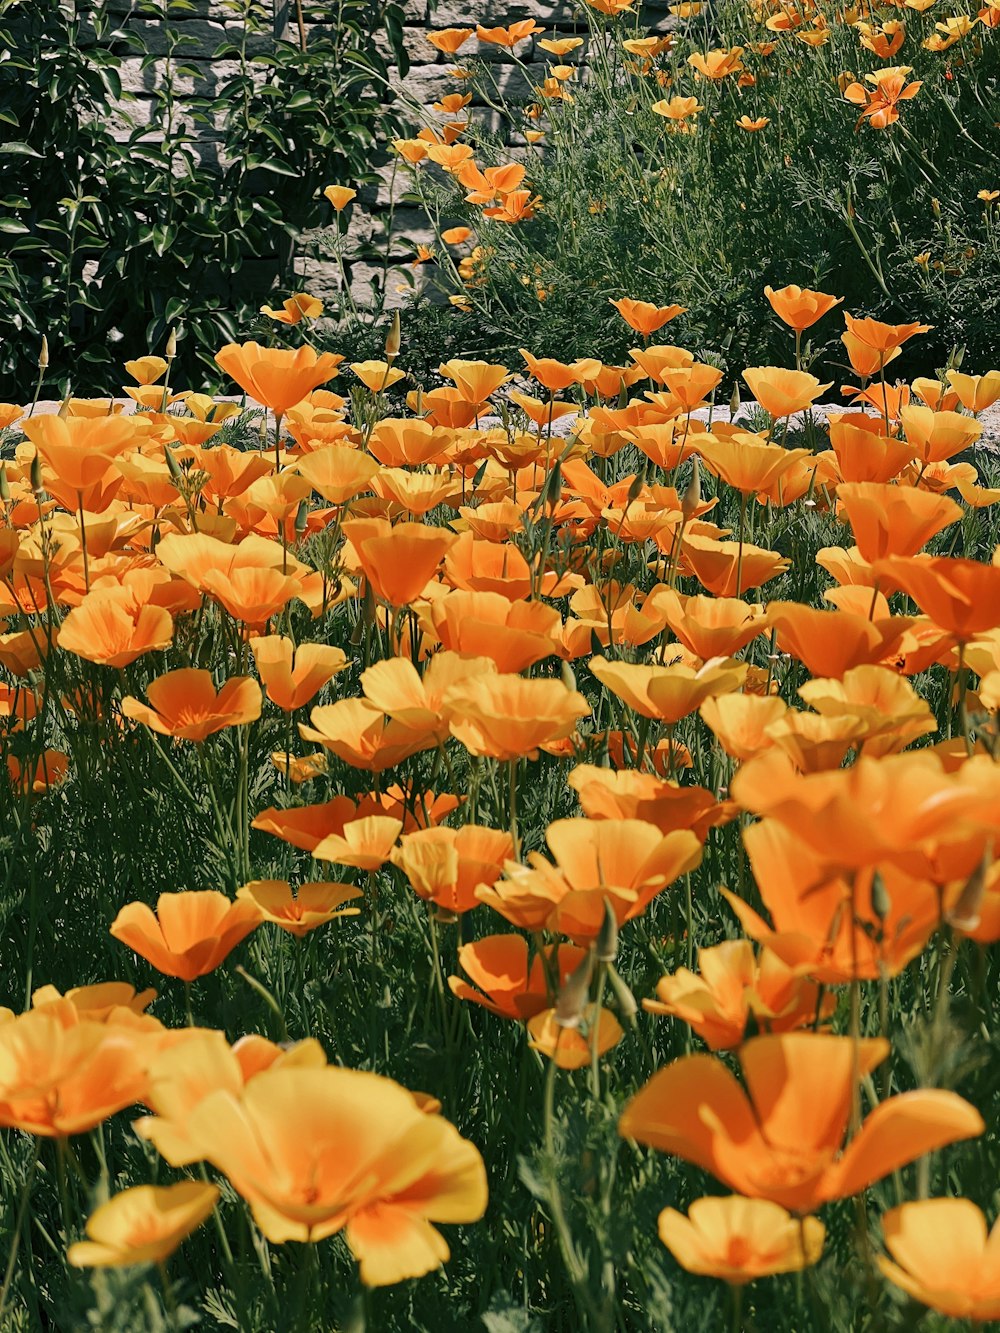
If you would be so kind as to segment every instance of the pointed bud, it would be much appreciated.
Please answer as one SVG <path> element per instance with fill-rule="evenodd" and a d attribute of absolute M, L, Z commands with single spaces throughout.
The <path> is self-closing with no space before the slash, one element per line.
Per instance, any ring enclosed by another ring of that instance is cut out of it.
<path fill-rule="evenodd" d="M 730 415 L 730 420 L 735 421 L 741 410 L 741 401 L 739 383 L 735 382 L 729 405 Z"/>
<path fill-rule="evenodd" d="M 294 528 L 297 538 L 301 539 L 306 530 L 308 517 L 309 507 L 307 502 L 304 498 L 299 504 L 296 515 Z"/>
<path fill-rule="evenodd" d="M 393 361 L 399 354 L 401 343 L 400 314 L 396 310 L 390 329 L 385 341 L 385 356 L 389 362 Z"/>
<path fill-rule="evenodd" d="M 176 356 L 177 346 L 177 339 L 175 330 L 171 327 L 168 337 L 165 350 L 165 358 L 170 361 Z"/>
<path fill-rule="evenodd" d="M 644 474 L 640 471 L 633 480 L 627 493 L 626 508 L 638 498 L 642 491 L 644 484 Z"/>
<path fill-rule="evenodd" d="M 49 350 L 47 336 L 43 335 L 39 352 L 38 361 L 39 368 L 44 370 L 49 364 Z"/>
<path fill-rule="evenodd" d="M 0 500 L 5 504 L 9 503 L 11 498 L 11 493 L 5 464 L 0 463 Z"/>
<path fill-rule="evenodd" d="M 42 493 L 44 488 L 43 484 L 41 459 L 40 455 L 36 452 L 32 460 L 30 468 L 30 482 L 32 490 L 36 497 Z"/>
<path fill-rule="evenodd" d="M 65 419 L 69 417 L 70 413 L 70 406 L 71 394 L 69 390 L 62 401 L 57 415 L 61 419 Z"/>
<path fill-rule="evenodd" d="M 595 956 L 597 961 L 603 963 L 613 963 L 617 957 L 618 937 L 618 926 L 614 912 L 607 898 L 604 898 L 604 919 L 595 944 Z"/>
<path fill-rule="evenodd" d="M 632 992 L 612 963 L 608 969 L 608 978 L 615 996 L 621 1016 L 627 1022 L 633 1020 L 638 1011 L 638 1005 Z"/>
<path fill-rule="evenodd" d="M 564 660 L 561 664 L 561 677 L 563 685 L 570 691 L 576 691 L 577 685 L 575 674 L 569 662 Z"/>
<path fill-rule="evenodd" d="M 580 1027 L 589 999 L 589 991 L 593 968 L 593 955 L 589 950 L 576 969 L 565 981 L 559 991 L 555 1009 L 555 1021 L 560 1027 L 575 1028 Z"/>
<path fill-rule="evenodd" d="M 628 404 L 628 389 L 623 378 L 620 384 L 617 403 L 618 410 L 624 410 Z"/>
<path fill-rule="evenodd" d="M 967 881 L 954 905 L 945 912 L 945 918 L 952 927 L 963 932 L 973 931 L 980 924 L 982 899 L 984 894 L 987 868 L 993 858 L 992 842 L 984 851 L 982 860 Z"/>
<path fill-rule="evenodd" d="M 689 520 L 694 516 L 701 504 L 700 472 L 699 459 L 697 455 L 692 459 L 692 474 L 681 500 L 681 509 L 685 521 Z"/>
<path fill-rule="evenodd" d="M 163 445 L 166 464 L 172 481 L 176 484 L 183 482 L 183 473 L 176 459 L 168 445 Z"/>
<path fill-rule="evenodd" d="M 419 384 L 415 392 L 414 411 L 416 417 L 423 417 L 423 405 L 424 391 L 422 385 Z"/>

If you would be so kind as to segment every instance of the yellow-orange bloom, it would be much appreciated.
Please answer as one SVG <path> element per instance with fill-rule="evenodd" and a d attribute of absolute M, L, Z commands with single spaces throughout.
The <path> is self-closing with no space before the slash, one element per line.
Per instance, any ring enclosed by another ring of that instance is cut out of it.
<path fill-rule="evenodd" d="M 302 400 L 319 385 L 334 377 L 343 356 L 327 353 L 318 354 L 309 344 L 294 350 L 265 348 L 253 341 L 243 344 L 228 344 L 216 354 L 215 361 L 247 394 L 276 413 L 283 414 Z"/>
<path fill-rule="evenodd" d="M 121 706 L 124 716 L 143 723 L 158 734 L 201 742 L 209 735 L 228 727 L 246 724 L 260 717 L 262 697 L 259 685 L 250 677 L 232 678 L 217 693 L 210 671 L 183 667 L 159 677 L 147 687 L 148 706 L 131 696 L 124 697 Z"/>
<path fill-rule="evenodd" d="M 190 1233 L 204 1222 L 215 1208 L 220 1195 L 219 1187 L 207 1182 L 184 1181 L 167 1187 L 141 1186 L 116 1194 L 90 1216 L 86 1224 L 87 1240 L 70 1245 L 67 1254 L 68 1262 L 75 1267 L 123 1267 L 151 1263 L 163 1263 Z"/>
<path fill-rule="evenodd" d="M 817 1217 L 797 1218 L 778 1205 L 765 1200 L 734 1196 L 700 1198 L 690 1205 L 687 1216 L 669 1207 L 661 1212 L 658 1221 L 658 1236 L 684 1270 L 697 1274 L 719 1278 L 733 1285 L 741 1285 L 766 1276 L 799 1271 L 819 1261 L 825 1238 L 825 1227 Z"/>
<path fill-rule="evenodd" d="M 111 927 L 111 935 L 147 960 L 163 974 L 191 981 L 214 970 L 225 958 L 261 921 L 260 911 L 254 903 L 247 901 L 233 902 L 217 890 L 162 893 L 158 898 L 156 915 L 145 903 L 132 902 L 121 909 Z"/>
<path fill-rule="evenodd" d="M 395 1082 L 372 1073 L 333 1067 L 309 1069 L 283 1067 L 264 1071 L 249 1081 L 239 1097 L 224 1089 L 209 1095 L 191 1112 L 187 1128 L 202 1156 L 227 1176 L 235 1189 L 250 1203 L 256 1223 L 270 1242 L 315 1241 L 342 1231 L 359 1263 L 361 1280 L 367 1286 L 381 1286 L 424 1275 L 449 1258 L 449 1248 L 432 1223 L 472 1222 L 482 1217 L 488 1197 L 485 1170 L 478 1150 L 438 1115 L 424 1113 L 416 1097 Z"/>
<path fill-rule="evenodd" d="M 764 293 L 778 317 L 796 332 L 801 333 L 813 325 L 825 314 L 844 299 L 792 284 L 776 290 L 769 286 L 765 286 Z"/>
<path fill-rule="evenodd" d="M 879 1256 L 877 1261 L 884 1276 L 919 1302 L 955 1320 L 982 1322 L 1000 1319 L 1000 1225 L 995 1224 L 988 1236 L 986 1222 L 979 1208 L 966 1198 L 939 1198 L 914 1201 L 892 1209 L 881 1217 L 883 1235 L 892 1260 Z"/>

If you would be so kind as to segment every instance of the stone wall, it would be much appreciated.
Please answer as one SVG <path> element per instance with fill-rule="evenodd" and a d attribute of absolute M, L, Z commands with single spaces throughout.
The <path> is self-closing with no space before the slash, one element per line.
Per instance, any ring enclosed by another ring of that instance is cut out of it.
<path fill-rule="evenodd" d="M 405 0 L 403 41 L 411 65 L 404 75 L 394 66 L 391 83 L 404 103 L 412 108 L 413 130 L 441 120 L 430 104 L 463 86 L 447 74 L 468 52 L 491 63 L 506 98 L 528 101 L 533 84 L 540 84 L 554 58 L 537 46 L 537 37 L 587 32 L 580 6 L 568 0 L 511 0 L 504 6 L 484 0 Z M 171 13 L 170 22 L 186 39 L 176 61 L 184 68 L 173 76 L 174 90 L 181 97 L 214 95 L 239 70 L 235 61 L 213 58 L 218 47 L 239 37 L 243 26 L 220 0 L 193 0 L 188 11 Z M 344 246 L 346 269 L 354 298 L 363 304 L 371 297 L 372 249 L 385 250 L 387 217 L 392 195 L 392 164 L 378 168 L 378 184 L 363 184 L 353 207 Z M 505 25 L 528 17 L 545 26 L 545 31 L 517 46 L 518 60 L 529 68 L 528 78 L 503 49 L 471 40 L 456 59 L 440 53 L 425 39 L 428 32 L 445 28 Z M 123 90 L 132 96 L 122 106 L 122 137 L 128 134 L 128 119 L 139 125 L 155 122 L 155 100 L 165 78 L 164 60 L 149 62 L 137 57 L 124 60 L 122 71 Z M 308 289 L 335 306 L 341 283 L 340 268 L 316 233 L 305 233 L 298 268 Z M 435 238 L 423 213 L 398 201 L 408 185 L 406 173 L 397 171 L 393 225 L 396 254 L 412 253 L 418 244 L 432 244 Z M 122 0 L 122 15 L 129 13 L 128 27 L 142 37 L 150 54 L 165 57 L 167 48 L 163 22 L 131 12 Z M 210 126 L 188 122 L 189 131 L 197 137 L 196 152 L 208 164 L 218 160 L 219 137 Z M 295 14 L 286 0 L 276 0 L 275 30 L 280 31 Z M 248 53 L 264 54 L 272 40 L 266 32 L 248 38 Z M 498 128 L 496 113 L 474 100 L 469 112 Z M 651 16 L 651 24 L 666 16 L 665 0 L 660 0 Z M 402 300 L 390 277 L 387 295 L 391 304 Z M 385 33 L 378 40 L 387 57 L 391 47 Z"/>

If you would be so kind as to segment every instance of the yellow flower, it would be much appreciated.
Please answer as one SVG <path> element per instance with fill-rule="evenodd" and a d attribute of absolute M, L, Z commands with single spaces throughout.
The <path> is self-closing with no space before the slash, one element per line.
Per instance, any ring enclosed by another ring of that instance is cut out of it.
<path fill-rule="evenodd" d="M 737 126 L 748 132 L 760 131 L 770 123 L 769 117 L 760 117 L 752 121 L 746 114 L 736 121 Z"/>
<path fill-rule="evenodd" d="M 186 1181 L 167 1187 L 139 1186 L 115 1195 L 93 1213 L 86 1223 L 87 1240 L 70 1245 L 67 1257 L 73 1267 L 123 1267 L 148 1263 L 162 1263 L 188 1235 L 204 1222 L 213 1210 L 219 1197 L 219 1188 L 209 1183 Z"/>
<path fill-rule="evenodd" d="M 341 185 L 330 185 L 324 189 L 323 194 L 339 214 L 356 196 L 356 190 Z"/>

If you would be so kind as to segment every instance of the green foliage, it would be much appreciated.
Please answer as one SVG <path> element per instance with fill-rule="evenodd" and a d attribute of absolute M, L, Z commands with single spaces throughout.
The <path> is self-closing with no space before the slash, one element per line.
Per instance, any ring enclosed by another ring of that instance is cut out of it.
<path fill-rule="evenodd" d="M 329 209 L 317 194 L 332 179 L 361 180 L 369 170 L 373 151 L 394 124 L 387 109 L 387 58 L 376 48 L 375 35 L 386 29 L 397 63 L 402 56 L 398 5 L 380 0 L 353 0 L 280 9 L 277 21 L 258 0 L 219 0 L 228 20 L 224 37 L 206 63 L 187 21 L 192 13 L 216 13 L 186 0 L 144 0 L 125 12 L 114 0 L 0 0 L 0 222 L 0 398 L 12 398 L 34 379 L 40 339 L 47 334 L 51 358 L 49 384 L 91 393 L 117 392 L 119 348 L 163 350 L 170 326 L 180 331 L 177 371 L 181 381 L 218 377 L 211 358 L 221 344 L 235 338 L 273 282 L 293 283 L 297 239 L 304 227 L 328 220 Z M 123 88 L 123 75 L 136 72 L 151 94 L 147 118 L 135 93 Z"/>
<path fill-rule="evenodd" d="M 426 161 L 414 168 L 414 194 L 445 227 L 459 217 L 474 228 L 481 251 L 476 280 L 463 290 L 474 310 L 462 321 L 467 351 L 502 361 L 522 346 L 561 357 L 595 355 L 620 364 L 637 338 L 608 306 L 608 299 L 628 296 L 689 309 L 652 339 L 725 353 L 728 384 L 748 365 L 786 363 L 788 335 L 764 303 L 763 287 L 797 283 L 844 296 L 846 309 L 896 323 L 921 315 L 934 329 L 893 366 L 901 377 L 934 372 L 954 346 L 967 346 L 970 360 L 986 366 L 996 359 L 993 327 L 1000 309 L 1000 226 L 995 204 L 978 200 L 978 191 L 1000 187 L 1000 157 L 996 113 L 1000 90 L 1000 33 L 978 25 L 947 53 L 922 49 L 940 13 L 878 8 L 868 21 L 904 17 L 907 37 L 900 52 L 885 62 L 859 46 L 859 33 L 831 12 L 829 42 L 814 49 L 797 40 L 797 32 L 768 31 L 763 22 L 774 9 L 723 0 L 706 29 L 704 16 L 679 24 L 671 48 L 654 58 L 644 74 L 622 43 L 646 32 L 629 13 L 609 22 L 588 9 L 589 46 L 564 58 L 586 70 L 564 85 L 574 100 L 537 98 L 541 119 L 527 119 L 525 104 L 504 97 L 494 61 L 467 59 L 471 88 L 502 112 L 498 132 L 467 135 L 481 168 L 516 159 L 527 165 L 526 185 L 541 198 L 533 218 L 508 226 L 463 203 L 466 190 Z M 884 129 L 873 128 L 843 96 L 840 87 L 896 61 L 910 65 L 920 93 L 899 105 L 900 120 Z M 742 46 L 744 87 L 737 72 L 717 83 L 697 77 L 687 60 L 694 52 Z M 833 319 L 814 330 L 822 379 L 842 378 L 846 358 Z M 654 102 L 673 97 L 696 97 L 703 109 L 682 125 L 652 111 Z M 447 256 L 439 256 L 439 281 L 450 292 L 464 289 Z M 543 143 L 526 149 L 507 146 L 527 127 L 546 131 Z M 763 129 L 747 132 L 736 123 L 741 117 L 770 119 Z M 519 71 L 534 85 L 533 67 Z"/>

